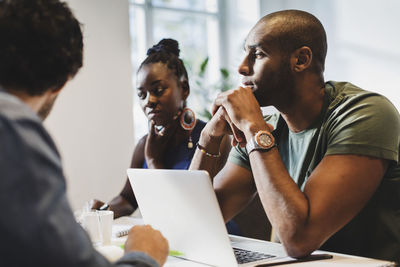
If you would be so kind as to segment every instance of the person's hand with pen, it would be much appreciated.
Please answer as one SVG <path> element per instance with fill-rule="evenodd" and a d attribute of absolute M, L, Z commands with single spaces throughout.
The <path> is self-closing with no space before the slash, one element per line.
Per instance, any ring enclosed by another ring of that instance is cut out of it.
<path fill-rule="evenodd" d="M 95 199 L 91 200 L 90 203 L 90 208 L 96 210 L 112 210 L 114 213 L 114 219 L 131 214 L 133 213 L 135 209 L 131 204 L 130 202 L 120 195 L 118 195 L 109 202 L 108 203 Z"/>

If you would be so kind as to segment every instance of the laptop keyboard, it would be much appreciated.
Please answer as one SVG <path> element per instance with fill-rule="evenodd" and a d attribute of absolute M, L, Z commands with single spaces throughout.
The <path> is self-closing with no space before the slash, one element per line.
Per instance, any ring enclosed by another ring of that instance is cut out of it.
<path fill-rule="evenodd" d="M 237 248 L 233 248 L 238 264 L 242 264 L 255 261 L 262 260 L 275 257 L 274 255 L 271 255 L 263 253 L 252 251 Z"/>

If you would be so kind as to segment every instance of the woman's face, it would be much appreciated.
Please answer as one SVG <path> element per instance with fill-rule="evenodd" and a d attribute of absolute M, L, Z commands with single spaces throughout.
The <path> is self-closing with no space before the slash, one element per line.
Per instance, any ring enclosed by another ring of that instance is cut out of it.
<path fill-rule="evenodd" d="M 187 99 L 188 90 L 184 90 L 173 70 L 169 69 L 166 64 L 160 62 L 152 63 L 142 66 L 137 75 L 137 94 L 140 100 L 140 104 L 149 121 L 153 120 L 157 126 L 165 126 L 174 120 L 174 117 L 182 107 L 183 100 Z"/>

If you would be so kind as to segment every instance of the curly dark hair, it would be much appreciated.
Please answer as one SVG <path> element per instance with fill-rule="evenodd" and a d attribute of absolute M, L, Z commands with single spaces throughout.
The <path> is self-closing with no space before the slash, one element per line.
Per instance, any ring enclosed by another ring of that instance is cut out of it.
<path fill-rule="evenodd" d="M 82 65 L 83 57 L 83 45 L 81 27 L 80 23 L 74 16 L 66 3 L 56 0 L 0 0 L 0 85 L 9 90 L 20 91 L 32 96 L 40 95 L 49 90 L 56 90 L 60 88 L 71 78 L 76 74 Z"/>
<path fill-rule="evenodd" d="M 188 75 L 185 67 L 183 61 L 179 57 L 180 52 L 179 45 L 177 41 L 173 39 L 162 39 L 159 43 L 148 49 L 147 53 L 147 57 L 141 64 L 138 70 L 140 70 L 143 66 L 148 64 L 153 63 L 161 62 L 167 65 L 169 69 L 173 70 L 178 79 L 184 78 L 189 83 Z"/>

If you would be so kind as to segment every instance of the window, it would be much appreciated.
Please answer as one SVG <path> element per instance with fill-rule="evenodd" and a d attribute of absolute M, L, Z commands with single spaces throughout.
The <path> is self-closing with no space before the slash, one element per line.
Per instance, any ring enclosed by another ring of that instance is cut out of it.
<path fill-rule="evenodd" d="M 259 17 L 259 5 L 258 0 L 249 0 L 245 1 L 235 0 L 130 0 L 130 18 L 132 45 L 133 80 L 135 85 L 135 75 L 140 63 L 145 59 L 147 49 L 163 38 L 173 38 L 179 42 L 182 58 L 188 71 L 191 88 L 191 93 L 188 100 L 188 106 L 198 114 L 201 109 L 208 108 L 208 103 L 201 102 L 196 95 L 201 94 L 199 86 L 195 85 L 196 75 L 199 71 L 201 64 L 208 56 L 209 60 L 205 75 L 206 83 L 216 83 L 220 77 L 219 72 L 220 68 L 227 68 L 231 73 L 235 72 L 241 56 L 242 46 L 247 33 Z M 134 126 L 135 142 L 147 132 L 147 121 L 140 107 L 135 92 L 134 95 Z M 239 79 L 234 83 L 239 85 Z"/>

